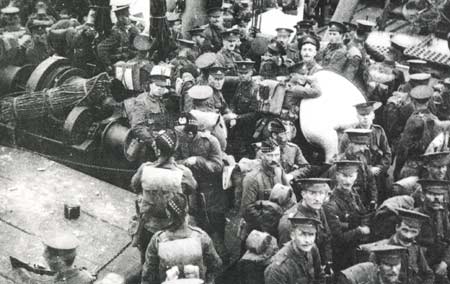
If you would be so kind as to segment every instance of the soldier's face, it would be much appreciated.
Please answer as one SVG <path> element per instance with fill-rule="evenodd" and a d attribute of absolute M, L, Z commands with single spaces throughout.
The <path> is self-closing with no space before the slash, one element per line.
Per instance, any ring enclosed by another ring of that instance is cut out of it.
<path fill-rule="evenodd" d="M 160 86 L 154 83 L 151 83 L 150 86 L 150 94 L 154 96 L 160 97 L 164 95 L 164 94 L 168 92 L 168 89 L 165 87 Z"/>
<path fill-rule="evenodd" d="M 130 23 L 129 14 L 125 13 L 120 13 L 122 14 L 117 15 L 117 22 L 124 25 L 128 25 Z"/>
<path fill-rule="evenodd" d="M 400 244 L 401 245 L 406 247 L 412 244 L 412 243 L 419 234 L 420 233 L 420 229 L 416 228 L 409 226 L 403 222 L 401 222 L 400 225 L 396 225 L 396 232 L 397 238 Z"/>
<path fill-rule="evenodd" d="M 19 16 L 17 14 L 13 14 L 11 15 L 5 15 L 5 21 L 7 25 L 15 25 L 19 24 L 20 20 Z"/>
<path fill-rule="evenodd" d="M 178 33 L 181 33 L 182 29 L 182 22 L 180 21 L 175 21 L 172 27 L 173 30 Z"/>
<path fill-rule="evenodd" d="M 342 34 L 336 31 L 330 31 L 328 32 L 329 38 L 330 43 L 336 44 L 337 43 L 341 43 L 343 41 L 343 37 Z"/>
<path fill-rule="evenodd" d="M 223 22 L 223 15 L 221 15 L 215 14 L 217 15 L 213 15 L 209 16 L 209 23 L 214 26 L 221 26 Z"/>
<path fill-rule="evenodd" d="M 430 179 L 443 180 L 445 179 L 447 171 L 447 167 L 446 165 L 442 166 L 433 166 L 429 165 L 431 166 L 426 167 L 429 175 L 430 177 Z"/>
<path fill-rule="evenodd" d="M 282 133 L 276 134 L 276 140 L 279 144 L 280 145 L 285 145 L 289 140 L 289 133 L 287 131 Z"/>
<path fill-rule="evenodd" d="M 252 78 L 253 72 L 251 71 L 245 71 L 247 72 L 242 71 L 240 72 L 238 72 L 239 79 L 242 81 L 247 81 L 247 82 L 252 80 Z"/>
<path fill-rule="evenodd" d="M 401 266 L 401 262 L 395 265 L 394 265 L 382 263 L 379 264 L 380 273 L 384 283 L 388 283 L 390 284 L 397 283 L 400 274 Z"/>
<path fill-rule="evenodd" d="M 315 45 L 311 44 L 304 44 L 301 49 L 300 54 L 304 62 L 312 62 L 317 54 L 317 50 Z"/>
<path fill-rule="evenodd" d="M 217 90 L 221 90 L 225 81 L 225 77 L 223 76 L 217 76 L 209 75 L 208 78 L 208 82 L 211 87 Z"/>
<path fill-rule="evenodd" d="M 429 192 L 428 192 L 426 193 L 425 194 L 425 204 L 426 204 L 428 208 L 430 208 L 434 210 L 438 210 L 443 209 L 444 203 L 444 194 L 437 194 Z"/>
<path fill-rule="evenodd" d="M 228 39 L 223 41 L 224 48 L 229 51 L 234 51 L 237 46 L 237 39 L 231 38 Z"/>
<path fill-rule="evenodd" d="M 289 42 L 290 34 L 289 32 L 285 31 L 279 31 L 277 35 L 277 41 L 279 42 L 285 46 L 287 46 Z"/>
<path fill-rule="evenodd" d="M 198 35 L 194 36 L 193 35 L 192 39 L 195 43 L 196 42 L 197 45 L 199 46 L 203 45 L 203 44 L 205 40 L 206 39 L 202 36 Z"/>
<path fill-rule="evenodd" d="M 320 210 L 327 196 L 326 192 L 322 190 L 318 191 L 304 190 L 301 193 L 303 202 L 304 204 L 305 205 L 315 210 Z"/>
<path fill-rule="evenodd" d="M 307 232 L 303 230 L 300 228 L 294 228 L 291 234 L 291 238 L 294 242 L 297 248 L 305 252 L 309 252 L 312 248 L 314 245 L 316 234 L 315 232 Z"/>
<path fill-rule="evenodd" d="M 274 151 L 268 153 L 264 153 L 262 156 L 262 162 L 267 166 L 272 167 L 274 168 L 279 166 L 280 164 L 280 155 L 281 155 L 279 147 L 276 147 Z"/>
<path fill-rule="evenodd" d="M 364 115 L 358 114 L 357 116 L 360 126 L 367 129 L 371 127 L 375 116 L 374 112 L 370 112 L 369 114 Z"/>
<path fill-rule="evenodd" d="M 336 180 L 338 187 L 344 189 L 348 190 L 352 190 L 352 188 L 357 178 L 358 174 L 357 172 L 336 172 Z"/>

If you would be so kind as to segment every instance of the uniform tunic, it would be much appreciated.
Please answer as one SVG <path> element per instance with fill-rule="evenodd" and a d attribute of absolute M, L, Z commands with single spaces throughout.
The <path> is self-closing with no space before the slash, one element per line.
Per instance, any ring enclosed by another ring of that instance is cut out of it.
<path fill-rule="evenodd" d="M 165 270 L 161 272 L 160 259 L 158 253 L 159 243 L 186 238 L 195 238 L 200 240 L 203 258 L 203 267 L 199 267 L 202 279 L 207 282 L 213 280 L 215 275 L 217 275 L 221 268 L 222 262 L 215 249 L 211 239 L 204 231 L 199 228 L 191 226 L 188 226 L 187 230 L 180 235 L 175 236 L 173 233 L 166 231 L 161 231 L 155 234 L 151 240 L 146 252 L 146 259 L 142 271 L 142 284 L 161 284 L 165 279 Z"/>
<path fill-rule="evenodd" d="M 257 99 L 258 85 L 252 81 L 246 82 L 239 82 L 234 95 L 230 104 L 230 107 L 233 112 L 238 115 L 235 126 L 230 129 L 229 146 L 231 153 L 235 156 L 237 161 L 243 156 L 251 154 L 251 144 L 253 141 L 253 134 L 255 130 L 258 117 L 257 111 L 258 105 Z"/>
<path fill-rule="evenodd" d="M 394 172 L 394 179 L 397 179 L 413 175 L 418 175 L 419 166 L 418 164 L 419 156 L 423 154 L 430 143 L 438 133 L 433 129 L 429 127 L 427 121 L 432 120 L 437 120 L 437 117 L 428 109 L 423 110 L 417 110 L 408 118 L 403 132 L 400 138 L 398 146 L 396 166 Z"/>
<path fill-rule="evenodd" d="M 323 266 L 328 262 L 332 262 L 331 236 L 331 232 L 323 209 L 317 210 L 312 209 L 300 203 L 295 205 L 286 211 L 279 221 L 278 230 L 278 234 L 279 242 L 280 246 L 286 243 L 291 240 L 291 223 L 289 220 L 296 212 L 300 212 L 303 216 L 320 220 L 322 224 L 319 226 L 315 242 L 320 254 Z"/>
<path fill-rule="evenodd" d="M 329 43 L 326 48 L 319 53 L 320 63 L 323 68 L 332 70 L 340 74 L 343 70 L 345 66 L 347 59 L 347 50 L 346 46 L 342 43 L 335 44 Z"/>
<path fill-rule="evenodd" d="M 147 92 L 139 95 L 138 97 L 129 99 L 124 102 L 125 110 L 127 116 L 132 130 L 139 139 L 143 141 L 152 141 L 154 138 L 153 132 L 168 128 L 170 125 L 170 118 L 167 114 L 167 111 L 164 103 L 160 97 L 152 96 Z"/>
<path fill-rule="evenodd" d="M 223 48 L 221 50 L 217 52 L 216 57 L 217 55 L 217 62 L 222 66 L 228 69 L 226 72 L 226 75 L 233 76 L 237 76 L 237 67 L 235 63 L 237 61 L 243 61 L 242 57 L 238 52 L 234 51 L 227 50 Z"/>
<path fill-rule="evenodd" d="M 240 211 L 242 215 L 247 207 L 251 204 L 259 200 L 268 200 L 270 196 L 270 193 L 275 184 L 280 183 L 284 185 L 289 185 L 283 169 L 281 169 L 281 176 L 276 176 L 273 169 L 267 167 L 262 165 L 262 166 L 252 171 L 245 176 L 243 182 L 243 188 L 241 204 Z M 292 196 L 295 198 L 295 195 Z"/>
<path fill-rule="evenodd" d="M 291 240 L 274 256 L 272 258 L 272 262 L 266 269 L 264 273 L 265 284 L 306 284 L 321 283 L 324 279 L 324 275 L 321 269 L 320 264 L 321 264 L 320 257 L 317 247 L 314 246 L 309 252 L 304 252 L 297 248 Z"/>
<path fill-rule="evenodd" d="M 273 60 L 271 59 L 267 59 L 263 61 L 262 60 L 260 68 L 259 73 L 264 79 L 271 79 L 275 80 L 277 76 L 285 76 L 289 75 L 288 67 L 284 64 L 279 65 Z"/>
<path fill-rule="evenodd" d="M 218 52 L 223 46 L 223 42 L 221 33 L 223 32 L 223 28 L 220 28 L 216 26 L 209 24 L 204 28 L 203 34 L 205 37 L 205 41 L 203 47 L 205 51 L 212 52 Z"/>
<path fill-rule="evenodd" d="M 357 228 L 357 217 L 365 213 L 365 209 L 361 202 L 359 195 L 354 192 L 349 192 L 345 189 L 335 188 L 332 193 L 329 202 L 324 205 L 324 210 L 332 235 L 333 240 L 332 245 L 334 264 L 334 270 L 339 271 L 348 267 L 354 264 L 354 252 L 356 247 L 363 241 L 364 237 Z"/>
<path fill-rule="evenodd" d="M 280 146 L 281 154 L 281 164 L 286 173 L 292 175 L 294 178 L 299 177 L 305 177 L 309 172 L 311 168 L 308 162 L 305 158 L 300 148 L 296 144 L 289 142 L 285 144 Z"/>

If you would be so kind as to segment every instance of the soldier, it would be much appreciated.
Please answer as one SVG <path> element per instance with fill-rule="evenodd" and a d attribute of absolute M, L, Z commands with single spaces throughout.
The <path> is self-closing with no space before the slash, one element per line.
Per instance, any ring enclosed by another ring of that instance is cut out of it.
<path fill-rule="evenodd" d="M 287 179 L 286 174 L 280 164 L 280 148 L 279 146 L 268 141 L 261 143 L 260 152 L 261 150 L 261 166 L 254 169 L 244 177 L 243 183 L 242 198 L 240 208 L 241 216 L 247 207 L 247 206 L 259 200 L 268 200 L 272 189 L 276 184 L 280 183 L 287 186 L 289 182 Z M 294 195 L 292 199 L 296 199 Z"/>
<path fill-rule="evenodd" d="M 195 49 L 196 45 L 194 41 L 183 39 L 178 39 L 177 41 L 179 48 L 175 51 L 176 57 L 169 61 L 171 65 L 175 66 L 175 77 L 180 78 L 182 77 L 181 69 L 185 69 L 188 68 L 192 69 L 196 69 L 194 62 L 199 55 Z"/>
<path fill-rule="evenodd" d="M 176 40 L 181 39 L 182 37 L 182 20 L 179 13 L 175 12 L 168 12 L 167 11 L 166 16 L 171 34 L 171 39 Z"/>
<path fill-rule="evenodd" d="M 269 123 L 269 131 L 271 136 L 270 138 L 274 144 L 279 145 L 281 153 L 280 159 L 281 165 L 286 173 L 286 178 L 290 181 L 297 178 L 307 177 L 311 169 L 310 165 L 303 155 L 302 151 L 296 144 L 289 142 L 290 139 L 288 129 L 284 125 L 281 119 L 276 119 Z"/>
<path fill-rule="evenodd" d="M 205 53 L 203 52 L 207 52 L 207 48 L 205 45 L 205 43 L 206 39 L 204 34 L 203 33 L 205 29 L 205 28 L 197 26 L 196 26 L 187 32 L 191 35 L 191 40 L 195 42 L 196 46 L 195 44 L 194 51 L 199 55 Z"/>
<path fill-rule="evenodd" d="M 328 34 L 329 42 L 327 46 L 319 54 L 320 61 L 321 66 L 325 68 L 330 69 L 340 74 L 343 70 L 347 60 L 346 56 L 347 52 L 347 49 L 343 42 L 343 37 L 346 32 L 346 27 L 342 23 L 333 21 L 329 23 Z"/>
<path fill-rule="evenodd" d="M 273 40 L 268 46 L 267 52 L 262 58 L 261 67 L 260 65 L 259 75 L 266 79 L 275 79 L 279 76 L 286 76 L 289 74 L 287 65 L 285 63 L 282 57 L 281 51 L 279 45 Z"/>
<path fill-rule="evenodd" d="M 219 141 L 210 133 L 199 128 L 197 119 L 193 116 L 189 114 L 180 118 L 180 121 L 183 126 L 183 130 L 180 136 L 180 145 L 177 152 L 177 158 L 179 162 L 190 169 L 198 183 L 198 193 L 195 199 L 196 204 L 195 208 L 200 208 L 195 214 L 198 225 L 206 231 L 212 237 L 217 248 L 224 261 L 228 261 L 224 257 L 227 253 L 224 242 L 225 234 L 225 214 L 227 207 L 227 201 L 224 190 L 222 188 L 222 174 L 223 168 L 222 153 Z"/>
<path fill-rule="evenodd" d="M 400 86 L 399 87 L 398 91 L 408 93 L 416 86 L 421 85 L 429 85 L 431 77 L 431 74 L 427 73 L 421 73 L 411 73 L 409 76 L 409 80 L 404 84 Z"/>
<path fill-rule="evenodd" d="M 280 27 L 276 29 L 277 34 L 276 39 L 277 43 L 278 41 L 284 49 L 285 55 L 282 56 L 284 56 L 284 60 L 289 67 L 299 61 L 299 58 L 298 49 L 291 45 L 290 42 L 291 35 L 294 31 L 292 29 L 284 27 Z"/>
<path fill-rule="evenodd" d="M 407 280 L 400 277 L 400 272 L 402 268 L 402 259 L 405 257 L 406 249 L 400 246 L 386 245 L 381 245 L 371 249 L 371 251 L 375 257 L 375 263 L 369 262 L 359 263 L 340 272 L 337 283 L 340 284 L 354 284 L 363 282 L 369 284 L 389 284 L 408 283 Z"/>
<path fill-rule="evenodd" d="M 35 5 L 35 12 L 32 13 L 28 18 L 28 20 L 26 25 L 28 28 L 29 22 L 30 22 L 34 20 L 48 21 L 49 23 L 48 25 L 50 26 L 56 23 L 56 19 L 52 16 L 47 13 L 47 8 L 48 10 L 47 4 L 43 1 L 37 1 Z"/>
<path fill-rule="evenodd" d="M 150 91 L 142 93 L 135 98 L 131 98 L 124 101 L 124 109 L 132 131 L 136 138 L 136 146 L 143 145 L 143 144 L 152 145 L 154 138 L 154 133 L 171 126 L 170 118 L 167 112 L 166 106 L 163 100 L 163 95 L 168 92 L 167 85 L 168 77 L 161 75 L 150 75 Z M 153 161 L 156 158 L 154 153 L 145 153 L 150 156 L 148 158 Z M 152 149 L 147 147 L 150 151 Z"/>
<path fill-rule="evenodd" d="M 239 39 L 239 30 L 231 28 L 226 30 L 222 32 L 223 46 L 217 53 L 217 62 L 222 66 L 226 68 L 226 75 L 231 76 L 237 76 L 237 68 L 235 62 L 243 60 L 242 56 L 238 53 L 238 49 L 237 43 Z"/>
<path fill-rule="evenodd" d="M 65 232 L 59 232 L 50 235 L 42 241 L 45 246 L 45 250 L 43 256 L 48 265 L 51 270 L 57 272 L 53 283 L 82 284 L 89 284 L 94 283 L 95 278 L 86 270 L 77 268 L 73 265 L 77 254 L 76 249 L 79 245 L 79 241 L 73 234 Z"/>
<path fill-rule="evenodd" d="M 111 33 L 97 45 L 97 51 L 98 59 L 102 65 L 106 68 L 106 71 L 111 72 L 113 71 L 112 65 L 118 61 L 125 61 L 131 58 L 135 55 L 131 47 L 135 36 L 139 34 L 139 30 L 134 26 L 130 24 L 129 15 L 129 5 L 124 5 L 120 6 L 116 6 L 113 10 L 117 18 L 117 22 L 113 27 Z"/>
<path fill-rule="evenodd" d="M 295 205 L 286 211 L 279 221 L 278 232 L 278 238 L 280 247 L 291 240 L 290 231 L 291 233 L 291 225 L 288 219 L 298 212 L 306 217 L 315 218 L 321 221 L 321 225 L 318 227 L 317 236 L 315 243 L 319 250 L 321 258 L 322 265 L 331 265 L 332 261 L 331 236 L 331 232 L 323 209 L 323 205 L 326 201 L 331 190 L 329 184 L 331 180 L 320 178 L 310 178 L 306 179 L 294 179 L 291 183 L 296 193 L 301 195 L 301 199 L 298 204 Z"/>
<path fill-rule="evenodd" d="M 21 26 L 20 22 L 19 13 L 20 12 L 19 8 L 12 6 L 8 6 L 0 10 L 1 11 L 2 17 L 5 23 L 5 24 L 2 28 L 3 33 L 8 33 L 16 35 L 18 38 L 26 33 L 26 29 L 25 28 Z"/>
<path fill-rule="evenodd" d="M 397 211 L 400 217 L 398 223 L 395 228 L 395 233 L 388 239 L 381 240 L 374 243 L 367 244 L 360 247 L 364 250 L 369 250 L 374 247 L 387 244 L 405 247 L 407 249 L 408 255 L 407 259 L 402 260 L 402 266 L 403 268 L 399 277 L 403 279 L 408 279 L 408 283 L 419 284 L 419 283 L 428 284 L 434 283 L 434 276 L 433 272 L 429 266 L 425 257 L 425 250 L 418 244 L 415 241 L 420 232 L 421 227 L 424 221 L 428 220 L 429 216 L 416 211 L 398 208 Z"/>
<path fill-rule="evenodd" d="M 230 132 L 229 143 L 230 151 L 237 160 L 243 157 L 248 157 L 252 152 L 251 145 L 253 141 L 253 133 L 256 127 L 256 122 L 258 119 L 257 108 L 257 99 L 258 85 L 252 79 L 255 61 L 237 61 L 236 64 L 239 77 L 239 81 L 234 95 L 230 104 L 230 109 L 238 116 L 229 122 L 231 127 Z"/>
<path fill-rule="evenodd" d="M 336 186 L 332 191 L 329 202 L 324 205 L 324 210 L 332 235 L 332 243 L 333 259 L 336 260 L 333 264 L 334 271 L 340 271 L 354 264 L 354 253 L 356 248 L 370 233 L 370 228 L 366 225 L 360 223 L 360 218 L 366 211 L 357 192 L 353 191 L 353 187 L 358 175 L 358 170 L 360 166 L 360 162 L 356 161 L 336 161 Z"/>
<path fill-rule="evenodd" d="M 190 169 L 182 165 L 176 163 L 174 157 L 179 142 L 176 134 L 173 130 L 167 129 L 159 132 L 155 139 L 155 144 L 158 154 L 158 159 L 154 162 L 147 162 L 142 164 L 131 180 L 131 187 L 133 191 L 142 195 L 142 199 L 140 207 L 140 222 L 144 223 L 138 225 L 141 227 L 135 238 L 135 244 L 141 252 L 141 263 L 143 264 L 145 260 L 145 252 L 152 236 L 157 232 L 166 228 L 170 223 L 169 218 L 164 210 L 164 204 L 173 197 L 176 192 L 183 193 L 188 196 L 196 192 L 197 184 Z"/>
<path fill-rule="evenodd" d="M 207 12 L 209 23 L 205 28 L 203 32 L 205 39 L 205 47 L 207 51 L 212 52 L 217 52 L 221 49 L 223 45 L 222 38 L 222 33 L 224 29 L 222 25 L 223 17 L 221 7 L 212 7 L 208 9 L 207 8 Z"/>
<path fill-rule="evenodd" d="M 316 62 L 315 58 L 319 49 L 320 49 L 320 44 L 319 40 L 316 36 L 310 35 L 306 36 L 302 37 L 298 43 L 298 47 L 300 51 L 300 57 L 302 61 L 294 65 L 289 69 L 291 73 L 297 73 L 303 75 L 311 75 L 323 68 Z"/>
<path fill-rule="evenodd" d="M 349 42 L 351 42 L 356 36 L 357 25 L 350 22 L 343 22 L 343 23 L 346 28 L 346 32 L 343 37 L 343 43 L 347 46 Z"/>
<path fill-rule="evenodd" d="M 303 216 L 299 212 L 289 219 L 292 225 L 291 238 L 293 239 L 285 245 L 271 260 L 271 264 L 267 267 L 264 273 L 265 284 L 287 284 L 304 283 L 306 284 L 321 283 L 325 281 L 324 274 L 321 268 L 320 256 L 317 248 L 314 243 L 317 231 L 317 227 L 321 225 L 320 221 L 314 218 L 308 218 Z"/>
<path fill-rule="evenodd" d="M 286 14 L 293 15 L 297 15 L 297 2 L 293 0 L 284 0 L 280 2 L 282 3 L 281 4 L 282 12 Z"/>
<path fill-rule="evenodd" d="M 429 265 L 434 270 L 436 283 L 449 283 L 448 274 L 448 266 L 450 263 L 450 231 L 449 233 L 450 224 L 446 199 L 445 197 L 448 193 L 449 182 L 441 180 L 418 180 L 421 186 L 425 197 L 425 201 L 418 211 L 427 215 L 431 218 L 423 222 L 417 240 L 418 244 L 426 248 L 425 256 Z"/>
<path fill-rule="evenodd" d="M 51 50 L 48 41 L 48 33 L 47 35 L 48 22 L 39 20 L 31 20 L 28 26 L 28 28 L 31 34 L 32 39 L 29 45 L 25 49 L 25 62 L 29 64 L 37 65 L 43 61 L 51 55 Z"/>
<path fill-rule="evenodd" d="M 85 23 L 75 28 L 75 33 L 73 43 L 73 62 L 75 66 L 85 66 L 86 63 L 95 64 L 96 60 L 96 54 L 95 56 L 93 45 L 94 45 L 94 41 L 98 34 L 95 29 L 94 25 L 95 23 L 96 11 L 94 7 L 90 7 Z"/>
<path fill-rule="evenodd" d="M 419 156 L 424 153 L 429 144 L 436 135 L 437 134 L 427 122 L 430 120 L 437 120 L 436 116 L 432 114 L 428 107 L 428 101 L 433 94 L 433 90 L 430 87 L 421 85 L 411 90 L 410 94 L 416 109 L 408 119 L 399 141 L 397 154 L 396 165 L 394 172 L 394 180 L 413 175 L 418 175 L 418 168 L 419 170 L 418 160 Z"/>
<path fill-rule="evenodd" d="M 148 53 L 151 47 L 151 41 L 150 37 L 146 34 L 143 33 L 138 35 L 134 38 L 133 45 L 134 49 L 136 49 L 137 53 L 135 57 L 126 62 L 130 64 L 136 63 L 139 69 L 139 80 L 141 87 L 137 91 L 139 92 L 148 91 L 149 87 L 150 79 L 150 75 L 154 65 L 149 59 Z"/>
<path fill-rule="evenodd" d="M 367 90 L 369 59 L 368 61 L 369 50 L 367 50 L 365 43 L 371 31 L 375 24 L 369 21 L 363 20 L 359 20 L 355 38 L 348 44 L 347 61 L 346 65 L 343 70 L 344 76 L 350 80 L 363 90 Z M 374 54 L 372 48 L 371 50 L 372 54 Z"/>
<path fill-rule="evenodd" d="M 386 184 L 388 176 L 387 172 L 391 164 L 392 154 L 387 137 L 382 127 L 373 123 L 375 116 L 375 112 L 382 104 L 378 102 L 371 101 L 355 105 L 357 112 L 358 124 L 355 128 L 362 129 L 371 129 L 370 138 L 368 146 L 370 152 L 370 156 L 367 161 L 371 172 L 376 178 L 378 192 L 380 193 L 379 200 L 380 203 L 387 198 L 389 194 L 387 191 L 387 184 Z M 343 153 L 347 147 L 349 142 L 347 134 L 344 134 L 341 138 L 339 146 L 339 152 Z"/>
<path fill-rule="evenodd" d="M 142 274 L 142 284 L 158 284 L 168 280 L 182 278 L 181 275 L 185 278 L 199 278 L 205 281 L 205 283 L 214 283 L 215 278 L 221 270 L 222 262 L 216 251 L 213 243 L 207 233 L 199 228 L 188 225 L 188 203 L 186 198 L 183 194 L 177 193 L 165 204 L 166 211 L 170 220 L 169 227 L 156 233 L 152 238 L 147 249 L 145 261 Z M 178 267 L 183 270 L 179 271 Z"/>

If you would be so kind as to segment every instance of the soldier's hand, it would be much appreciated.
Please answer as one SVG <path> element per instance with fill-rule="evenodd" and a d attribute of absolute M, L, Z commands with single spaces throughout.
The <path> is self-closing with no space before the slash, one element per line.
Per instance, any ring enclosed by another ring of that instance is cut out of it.
<path fill-rule="evenodd" d="M 364 235 L 369 235 L 370 233 L 370 228 L 367 226 L 360 226 L 357 228 L 360 233 Z"/>
<path fill-rule="evenodd" d="M 195 165 L 197 161 L 196 157 L 191 157 L 187 158 L 184 162 L 184 165 L 187 166 L 191 166 Z"/>
<path fill-rule="evenodd" d="M 186 265 L 185 264 L 184 269 L 185 278 L 195 278 L 199 279 L 200 278 L 199 267 L 195 265 Z"/>
<path fill-rule="evenodd" d="M 164 281 L 170 281 L 178 279 L 179 274 L 179 270 L 177 266 L 173 266 L 173 267 L 166 271 L 166 280 Z"/>
<path fill-rule="evenodd" d="M 230 119 L 230 128 L 233 128 L 236 124 L 236 119 L 232 119 L 231 121 Z"/>
<path fill-rule="evenodd" d="M 443 276 L 447 274 L 447 266 L 446 262 L 442 261 L 437 265 L 437 266 L 435 270 L 435 272 L 438 276 L 439 275 Z"/>
<path fill-rule="evenodd" d="M 374 176 L 378 176 L 381 172 L 381 168 L 379 167 L 371 167 L 371 169 L 370 169 L 372 173 Z"/>

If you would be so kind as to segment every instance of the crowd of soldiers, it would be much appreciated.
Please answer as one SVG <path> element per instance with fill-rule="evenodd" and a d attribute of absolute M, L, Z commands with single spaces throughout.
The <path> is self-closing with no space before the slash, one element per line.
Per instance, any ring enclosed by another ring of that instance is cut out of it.
<path fill-rule="evenodd" d="M 240 282 L 274 284 L 291 283 L 448 283 L 448 265 L 450 261 L 449 203 L 447 166 L 450 158 L 446 141 L 430 150 L 428 146 L 448 124 L 450 101 L 450 79 L 432 77 L 425 61 L 388 58 L 365 42 L 376 24 L 365 19 L 352 22 L 329 22 L 327 33 L 328 44 L 322 46 L 314 20 L 302 20 L 294 27 L 278 27 L 276 36 L 262 46 L 253 45 L 259 35 L 256 26 L 248 29 L 252 13 L 250 1 L 236 0 L 219 7 L 212 6 L 207 9 L 208 24 L 182 32 L 182 18 L 177 11 L 168 12 L 166 18 L 170 31 L 169 58 L 162 62 L 156 60 L 164 52 L 152 50 L 154 40 L 140 18 L 130 15 L 129 5 L 114 6 L 115 24 L 109 32 L 96 30 L 96 18 L 103 7 L 93 4 L 82 25 L 63 10 L 58 20 L 48 14 L 46 1 L 38 1 L 34 12 L 22 28 L 18 8 L 11 6 L 2 9 L 3 33 L 14 33 L 19 37 L 25 63 L 36 64 L 53 54 L 67 56 L 76 64 L 91 66 L 94 72 L 105 71 L 123 81 L 132 95 L 119 104 L 134 136 L 126 152 L 130 161 L 142 163 L 131 181 L 131 189 L 139 194 L 138 210 L 130 228 L 134 246 L 139 249 L 142 268 L 138 275 L 128 276 L 127 283 L 168 283 L 185 278 L 213 284 L 230 266 L 230 253 L 226 238 L 227 214 L 238 214 L 239 220 L 240 260 L 236 266 Z M 339 140 L 339 154 L 327 163 L 318 163 L 318 155 L 303 143 L 298 119 L 301 99 L 320 97 L 321 93 L 313 74 L 323 69 L 333 71 L 348 79 L 363 92 L 368 102 L 355 105 L 358 124 L 344 132 Z M 85 272 L 72 268 L 78 243 L 70 235 L 46 242 L 46 258 L 51 269 L 58 271 L 57 278 L 65 283 L 90 283 L 94 281 Z M 262 101 L 280 84 L 286 87 L 282 110 L 278 115 L 262 111 Z M 371 80 L 369 69 L 377 64 L 389 67 L 393 77 L 383 82 Z M 410 66 L 407 83 L 403 73 L 395 69 L 395 61 Z M 139 71 L 136 80 L 126 81 L 126 68 Z M 60 43 L 62 29 L 67 40 L 66 46 Z"/>

